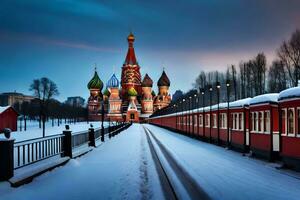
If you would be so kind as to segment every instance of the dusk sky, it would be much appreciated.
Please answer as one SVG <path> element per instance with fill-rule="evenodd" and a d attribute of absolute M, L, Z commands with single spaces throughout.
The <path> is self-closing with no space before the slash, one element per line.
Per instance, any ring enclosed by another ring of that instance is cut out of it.
<path fill-rule="evenodd" d="M 94 70 L 94 63 L 97 63 L 99 75 L 105 84 L 114 71 L 120 79 L 121 68 L 127 52 L 127 37 L 130 31 L 134 33 L 136 40 L 134 44 L 137 58 L 141 68 L 142 75 L 148 73 L 155 83 L 153 90 L 157 91 L 156 83 L 164 67 L 171 81 L 171 94 L 177 89 L 185 91 L 191 88 L 194 81 L 200 70 L 224 70 L 229 64 L 237 64 L 242 60 L 250 59 L 260 52 L 265 52 L 269 65 L 275 57 L 276 52 L 282 41 L 288 39 L 293 31 L 300 27 L 300 0 L 183 0 L 151 1 L 131 0 L 121 1 L 106 0 L 102 1 L 92 0 L 1 0 L 0 7 L 0 93 L 14 91 L 31 94 L 28 88 L 33 79 L 45 76 L 57 83 L 60 93 L 59 100 L 64 100 L 69 96 L 80 96 L 87 98 L 89 94 L 86 85 L 92 77 Z"/>

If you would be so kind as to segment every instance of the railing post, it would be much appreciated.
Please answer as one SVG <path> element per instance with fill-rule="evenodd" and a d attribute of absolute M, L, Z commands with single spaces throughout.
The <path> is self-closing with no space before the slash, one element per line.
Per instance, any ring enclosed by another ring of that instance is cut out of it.
<path fill-rule="evenodd" d="M 4 131 L 6 139 L 0 139 L 0 181 L 2 181 L 10 179 L 14 174 L 14 139 L 9 139 L 10 137 L 10 130 L 8 129 L 4 129 Z"/>
<path fill-rule="evenodd" d="M 96 147 L 95 143 L 95 139 L 94 128 L 92 127 L 90 128 L 89 129 L 89 146 Z"/>
<path fill-rule="evenodd" d="M 72 132 L 73 131 L 69 130 L 69 125 L 66 125 L 66 130 L 63 131 L 64 136 L 63 139 L 62 146 L 63 152 L 63 156 L 65 157 L 67 156 L 71 158 L 73 157 L 72 154 Z"/>

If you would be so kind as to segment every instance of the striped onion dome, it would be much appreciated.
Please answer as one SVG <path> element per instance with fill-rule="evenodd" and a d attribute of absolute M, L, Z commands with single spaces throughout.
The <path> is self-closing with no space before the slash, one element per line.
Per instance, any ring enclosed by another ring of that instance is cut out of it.
<path fill-rule="evenodd" d="M 128 95 L 131 96 L 137 96 L 138 94 L 136 90 L 132 87 L 128 90 Z"/>
<path fill-rule="evenodd" d="M 95 71 L 93 78 L 89 81 L 88 86 L 87 84 L 88 89 L 100 89 L 100 92 L 103 88 L 103 83 L 99 77 L 97 73 L 97 71 Z"/>
<path fill-rule="evenodd" d="M 108 80 L 107 84 L 107 88 L 115 88 L 119 87 L 119 81 L 115 75 L 114 73 L 111 78 Z"/>

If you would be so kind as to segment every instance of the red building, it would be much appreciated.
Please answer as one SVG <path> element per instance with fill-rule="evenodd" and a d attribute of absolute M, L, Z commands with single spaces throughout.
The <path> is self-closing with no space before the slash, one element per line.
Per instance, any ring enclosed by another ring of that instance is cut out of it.
<path fill-rule="evenodd" d="M 8 107 L 0 107 L 0 131 L 5 128 L 9 128 L 13 131 L 17 131 L 17 121 L 18 113 L 10 106 L 6 106 Z"/>
<path fill-rule="evenodd" d="M 279 100 L 281 128 L 280 132 L 281 136 L 280 141 L 280 154 L 284 162 L 287 166 L 296 167 L 300 172 L 300 87 L 295 87 L 282 91 L 279 95 Z"/>
<path fill-rule="evenodd" d="M 249 125 L 250 131 L 250 148 L 253 154 L 259 157 L 263 157 L 272 160 L 279 154 L 279 128 L 278 124 L 279 120 L 278 105 L 278 93 L 268 94 L 260 95 L 255 97 L 250 100 L 250 116 L 251 116 Z"/>

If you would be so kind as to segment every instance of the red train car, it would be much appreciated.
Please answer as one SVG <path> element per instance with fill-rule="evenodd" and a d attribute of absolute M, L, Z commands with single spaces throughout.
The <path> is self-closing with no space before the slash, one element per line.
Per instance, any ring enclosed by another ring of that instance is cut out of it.
<path fill-rule="evenodd" d="M 13 131 L 17 131 L 17 121 L 18 113 L 10 106 L 6 106 L 8 107 L 0 107 L 0 131 L 5 128 L 9 128 Z"/>
<path fill-rule="evenodd" d="M 255 97 L 250 100 L 250 149 L 254 156 L 265 158 L 270 160 L 274 160 L 279 154 L 279 120 L 278 103 L 278 99 L 279 93 L 274 93 L 272 94 L 268 94 L 260 95 Z"/>
<path fill-rule="evenodd" d="M 219 106 L 219 110 L 218 108 L 218 104 L 212 106 L 211 127 L 210 126 L 211 136 L 211 140 L 212 142 L 218 144 L 222 144 L 220 143 L 226 144 L 227 138 L 227 103 L 220 103 Z"/>
<path fill-rule="evenodd" d="M 281 143 L 280 148 L 280 154 L 285 164 L 286 165 L 300 170 L 300 87 L 295 87 L 282 91 L 279 95 L 280 121 L 280 133 L 281 137 L 280 138 Z"/>
<path fill-rule="evenodd" d="M 252 98 L 245 98 L 247 99 L 243 99 L 236 101 L 230 103 L 230 114 L 229 119 L 230 123 L 230 132 L 229 137 L 230 147 L 236 150 L 243 152 L 247 152 L 249 149 L 249 103 L 251 99 Z"/>

